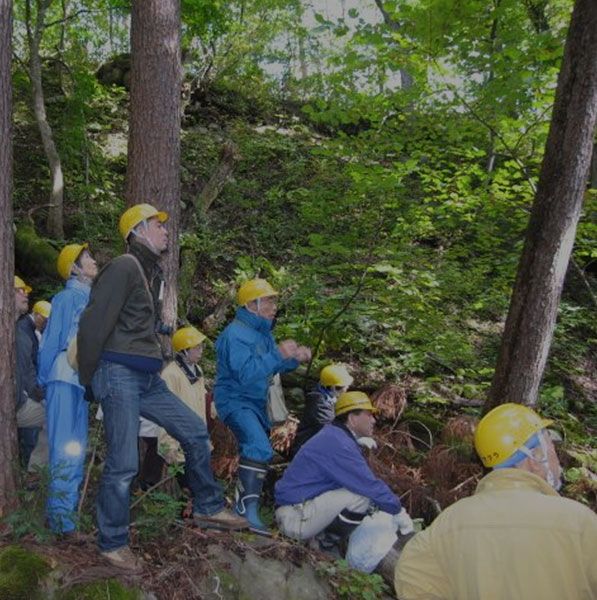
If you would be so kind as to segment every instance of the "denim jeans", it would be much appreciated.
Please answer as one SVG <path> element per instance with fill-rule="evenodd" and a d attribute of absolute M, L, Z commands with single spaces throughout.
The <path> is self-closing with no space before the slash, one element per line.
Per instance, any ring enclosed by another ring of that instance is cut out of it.
<path fill-rule="evenodd" d="M 179 441 L 185 454 L 188 482 L 194 498 L 194 512 L 206 515 L 214 514 L 223 508 L 224 504 L 221 487 L 214 479 L 210 465 L 209 436 L 204 422 L 175 395 L 171 392 L 158 374 L 143 373 L 115 363 L 101 361 L 92 381 L 93 392 L 103 408 L 107 454 L 97 502 L 98 543 L 101 551 L 115 550 L 128 544 L 130 485 L 138 470 L 138 436 L 140 415 L 160 425 L 173 437 Z"/>

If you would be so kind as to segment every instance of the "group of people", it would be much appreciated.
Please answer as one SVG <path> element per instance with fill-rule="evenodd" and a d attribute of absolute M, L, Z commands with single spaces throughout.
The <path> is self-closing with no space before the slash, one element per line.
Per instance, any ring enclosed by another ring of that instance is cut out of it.
<path fill-rule="evenodd" d="M 199 363 L 205 336 L 193 326 L 182 327 L 171 338 L 175 359 L 164 368 L 159 335 L 169 332 L 161 317 L 164 281 L 159 258 L 168 246 L 167 214 L 148 204 L 137 204 L 123 213 L 118 226 L 127 250 L 98 271 L 87 244 L 65 246 L 58 259 L 58 271 L 66 281 L 65 289 L 53 298 L 48 323 L 36 352 L 30 335 L 26 347 L 17 333 L 18 356 L 29 356 L 37 376 L 27 378 L 19 365 L 17 381 L 17 419 L 19 426 L 47 429 L 51 481 L 47 520 L 55 531 L 67 534 L 76 530 L 76 512 L 87 441 L 87 400 L 93 397 L 102 407 L 107 452 L 97 501 L 98 545 L 103 556 L 114 565 L 133 571 L 142 568 L 129 546 L 129 489 L 139 467 L 138 446 L 140 419 L 156 424 L 160 450 L 170 461 L 184 459 L 184 482 L 193 495 L 193 520 L 198 527 L 271 533 L 260 513 L 263 484 L 273 455 L 267 406 L 271 378 L 311 359 L 311 351 L 290 338 L 276 343 L 272 331 L 276 316 L 278 292 L 264 279 L 252 279 L 238 287 L 236 316 L 218 337 L 214 402 L 218 417 L 231 429 L 237 439 L 240 457 L 234 504 L 230 510 L 211 469 L 205 388 Z M 597 583 L 588 561 L 597 555 L 597 518 L 589 509 L 557 495 L 560 469 L 547 428 L 549 424 L 527 407 L 506 404 L 483 417 L 474 440 L 481 459 L 492 471 L 480 482 L 476 495 L 449 508 L 427 529 L 409 540 L 396 568 L 396 588 L 400 598 L 458 598 L 595 597 Z M 298 540 L 310 540 L 324 550 L 347 556 L 352 563 L 369 571 L 379 563 L 399 535 L 413 535 L 413 522 L 394 492 L 370 470 L 363 449 L 374 447 L 375 408 L 364 391 L 349 391 L 353 379 L 343 365 L 329 365 L 321 370 L 319 383 L 309 395 L 291 452 L 292 460 L 275 487 L 275 519 L 282 534 Z M 564 564 L 568 570 L 563 585 L 580 593 L 553 595 L 563 587 L 535 584 L 536 579 L 549 580 Z M 15 277 L 16 313 L 26 314 L 28 286 Z M 544 595 L 522 594 L 526 589 L 546 591 Z M 43 436 L 40 432 L 36 451 L 43 452 Z"/>

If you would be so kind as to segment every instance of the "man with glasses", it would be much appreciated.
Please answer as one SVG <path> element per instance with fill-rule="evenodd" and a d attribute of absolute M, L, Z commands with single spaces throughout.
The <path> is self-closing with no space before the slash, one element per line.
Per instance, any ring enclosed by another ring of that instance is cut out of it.
<path fill-rule="evenodd" d="M 557 491 L 561 485 L 561 468 L 548 427 L 553 423 L 542 418 L 530 408 L 509 402 L 497 407 L 482 418 L 475 432 L 475 448 L 483 464 L 491 470 L 479 483 L 473 496 L 460 500 L 445 510 L 428 529 L 416 535 L 407 544 L 397 564 L 395 575 L 396 594 L 401 600 L 455 598 L 462 600 L 480 600 L 492 598 L 559 600 L 563 598 L 597 598 L 597 516 L 587 507 L 573 500 L 560 497 Z"/>
<path fill-rule="evenodd" d="M 268 389 L 273 375 L 296 369 L 300 362 L 310 361 L 311 351 L 290 339 L 276 344 L 272 332 L 277 309 L 277 292 L 266 280 L 257 278 L 242 284 L 237 293 L 238 308 L 234 319 L 217 339 L 217 373 L 214 389 L 215 403 L 219 418 L 232 430 L 238 442 L 240 458 L 235 509 L 238 514 L 246 517 L 250 524 L 250 529 L 257 533 L 268 535 L 268 530 L 259 516 L 259 503 L 264 481 L 273 452 L 269 439 L 271 424 L 267 414 Z"/>

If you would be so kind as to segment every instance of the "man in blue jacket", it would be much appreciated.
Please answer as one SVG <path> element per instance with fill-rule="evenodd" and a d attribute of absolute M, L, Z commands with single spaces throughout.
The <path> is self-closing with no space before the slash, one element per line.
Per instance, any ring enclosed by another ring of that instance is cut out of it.
<path fill-rule="evenodd" d="M 269 439 L 270 423 L 267 413 L 267 398 L 270 379 L 274 374 L 294 370 L 301 362 L 310 360 L 311 353 L 308 348 L 299 345 L 293 340 L 286 340 L 277 345 L 271 333 L 277 309 L 277 291 L 264 279 L 254 279 L 241 284 L 237 294 L 237 302 L 240 306 L 233 321 L 226 327 L 216 342 L 217 358 L 217 374 L 214 389 L 215 403 L 219 418 L 232 430 L 239 444 L 240 459 L 235 508 L 238 514 L 246 517 L 255 532 L 267 534 L 267 529 L 259 517 L 259 501 L 268 465 L 274 455 Z"/>
<path fill-rule="evenodd" d="M 92 282 L 97 274 L 97 266 L 88 249 L 88 244 L 69 244 L 62 249 L 57 260 L 57 271 L 66 282 L 65 288 L 53 298 L 51 314 L 40 344 L 38 363 L 39 367 L 38 378 L 40 385 L 46 388 L 46 410 L 49 450 L 50 481 L 47 508 L 49 525 L 55 533 L 69 534 L 76 529 L 76 518 L 79 496 L 79 489 L 83 476 L 88 434 L 88 409 L 84 387 L 80 384 L 78 376 L 67 361 L 67 348 L 72 339 L 76 336 L 80 317 L 88 302 Z"/>
<path fill-rule="evenodd" d="M 383 481 L 375 477 L 366 461 L 358 442 L 358 438 L 371 438 L 375 421 L 373 414 L 375 410 L 368 397 L 364 392 L 355 391 L 342 393 L 335 406 L 335 419 L 303 445 L 275 487 L 276 519 L 282 533 L 295 539 L 306 540 L 324 532 L 328 535 L 321 536 L 322 546 L 346 540 L 373 507 L 395 516 L 395 522 L 403 534 L 412 531 L 412 521 L 397 497 Z"/>

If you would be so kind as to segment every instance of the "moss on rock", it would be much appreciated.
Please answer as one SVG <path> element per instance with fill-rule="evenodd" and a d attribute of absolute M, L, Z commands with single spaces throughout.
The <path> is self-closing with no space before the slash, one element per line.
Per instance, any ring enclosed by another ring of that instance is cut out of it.
<path fill-rule="evenodd" d="M 127 588 L 116 579 L 108 579 L 74 586 L 63 592 L 58 595 L 58 600 L 139 600 L 142 594 L 136 589 Z"/>
<path fill-rule="evenodd" d="M 36 554 L 19 546 L 9 546 L 0 551 L 0 600 L 32 600 L 41 597 L 39 589 L 39 583 L 51 569 L 45 560 Z"/>

